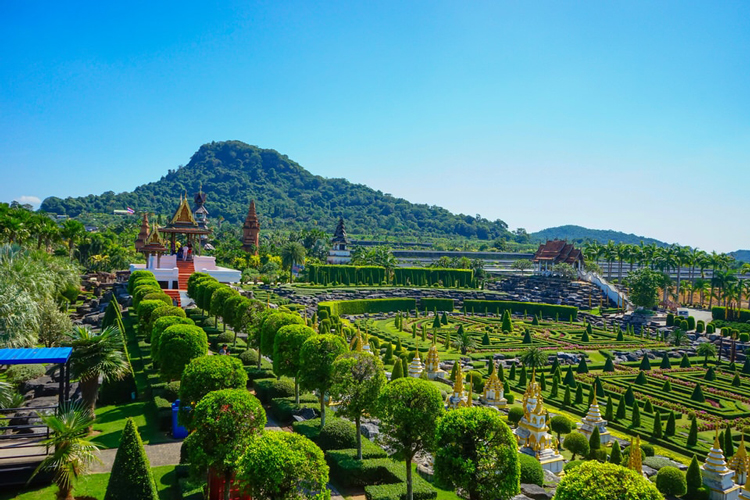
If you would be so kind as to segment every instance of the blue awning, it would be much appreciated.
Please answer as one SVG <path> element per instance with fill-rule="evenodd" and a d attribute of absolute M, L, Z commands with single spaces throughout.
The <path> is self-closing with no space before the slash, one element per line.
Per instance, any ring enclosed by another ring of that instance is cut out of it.
<path fill-rule="evenodd" d="M 70 358 L 72 351 L 72 347 L 57 347 L 53 348 L 12 348 L 0 349 L 0 365 L 27 364 L 33 364 L 52 363 L 57 364 L 66 363 Z"/>

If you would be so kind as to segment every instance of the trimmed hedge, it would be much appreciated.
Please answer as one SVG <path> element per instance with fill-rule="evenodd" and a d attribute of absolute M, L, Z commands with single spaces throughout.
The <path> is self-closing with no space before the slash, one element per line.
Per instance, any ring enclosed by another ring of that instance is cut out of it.
<path fill-rule="evenodd" d="M 311 394 L 300 395 L 300 405 L 296 404 L 293 396 L 277 398 L 272 399 L 270 409 L 271 413 L 276 421 L 281 424 L 290 424 L 293 420 L 293 416 L 302 409 L 310 409 L 314 410 L 317 416 L 319 412 L 319 403 L 318 398 Z"/>
<path fill-rule="evenodd" d="M 369 313 L 391 312 L 402 311 L 410 311 L 416 309 L 416 299 L 404 298 L 397 298 L 393 299 L 367 299 L 344 301 L 336 301 L 322 302 L 318 303 L 318 311 L 326 313 L 328 317 L 346 315 L 353 315 Z"/>
<path fill-rule="evenodd" d="M 255 389 L 256 397 L 264 404 L 270 404 L 273 399 L 278 398 L 290 397 L 294 395 L 294 385 L 293 380 L 282 376 L 282 379 L 268 378 L 253 381 L 253 386 Z"/>
<path fill-rule="evenodd" d="M 722 306 L 712 306 L 712 319 L 717 320 L 724 320 L 737 321 L 741 323 L 745 323 L 750 320 L 750 310 L 746 309 L 733 309 L 729 312 L 727 312 L 727 308 Z"/>
<path fill-rule="evenodd" d="M 155 310 L 165 306 L 164 302 L 160 300 L 144 300 L 138 305 L 137 310 L 139 331 L 139 335 L 143 335 L 150 334 L 150 316 Z"/>
<path fill-rule="evenodd" d="M 393 284 L 405 286 L 432 286 L 440 282 L 446 287 L 469 287 L 474 285 L 474 274 L 473 270 L 446 268 L 403 267 L 394 269 L 394 275 Z"/>
<path fill-rule="evenodd" d="M 478 300 L 465 300 L 463 306 L 464 310 L 480 313 L 489 313 L 498 314 L 508 310 L 516 314 L 525 314 L 537 316 L 540 314 L 547 317 L 556 317 L 559 315 L 560 321 L 577 320 L 578 309 L 573 306 L 568 306 L 539 303 L 510 301 Z"/>
<path fill-rule="evenodd" d="M 152 362 L 158 362 L 161 335 L 168 328 L 175 325 L 187 325 L 194 326 L 195 324 L 192 319 L 175 316 L 159 317 L 153 324 L 150 341 L 151 347 L 151 356 Z"/>
<path fill-rule="evenodd" d="M 148 458 L 144 449 L 142 441 L 132 418 L 128 418 L 116 454 L 111 474 L 104 498 L 106 500 L 127 500 L 136 498 L 140 500 L 155 500 L 159 498 Z"/>
<path fill-rule="evenodd" d="M 147 270 L 134 270 L 130 275 L 128 281 L 128 293 L 132 295 L 134 287 L 134 282 L 140 279 L 145 278 L 149 278 L 152 280 L 156 281 L 154 276 L 152 272 Z"/>
<path fill-rule="evenodd" d="M 359 266 L 337 265 L 309 265 L 307 269 L 308 279 L 311 283 L 327 286 L 335 283 L 347 285 L 379 285 L 386 280 L 385 268 L 378 266 Z"/>
<path fill-rule="evenodd" d="M 159 343 L 159 365 L 160 373 L 168 380 L 180 379 L 186 365 L 193 359 L 206 355 L 208 350 L 208 339 L 203 329 L 197 326 L 183 325 L 172 325 L 162 333 Z"/>
<path fill-rule="evenodd" d="M 520 482 L 524 484 L 535 484 L 542 487 L 544 483 L 544 473 L 541 464 L 535 457 L 519 452 L 519 461 L 521 474 L 520 475 Z"/>
<path fill-rule="evenodd" d="M 454 310 L 454 299 L 446 298 L 422 298 L 419 302 L 419 310 L 434 311 L 434 310 L 441 311 L 446 311 L 450 312 Z"/>
<path fill-rule="evenodd" d="M 214 355 L 196 358 L 190 361 L 185 368 L 182 374 L 180 389 L 180 399 L 183 405 L 197 404 L 208 392 L 226 389 L 245 389 L 247 385 L 247 374 L 240 360 L 229 356 Z"/>

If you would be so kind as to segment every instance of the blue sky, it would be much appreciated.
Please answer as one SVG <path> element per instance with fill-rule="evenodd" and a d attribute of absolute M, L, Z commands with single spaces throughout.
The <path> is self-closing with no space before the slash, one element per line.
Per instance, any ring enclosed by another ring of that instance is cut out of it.
<path fill-rule="evenodd" d="M 750 2 L 388 2 L 106 2 L 88 3 L 0 1 L 0 201 L 131 190 L 186 162 L 203 142 L 234 139 L 283 152 L 315 174 L 346 178 L 414 201 L 444 206 L 455 212 L 477 214 L 532 231 L 564 224 L 621 230 L 723 252 L 750 247 L 747 215 L 750 174 Z"/>

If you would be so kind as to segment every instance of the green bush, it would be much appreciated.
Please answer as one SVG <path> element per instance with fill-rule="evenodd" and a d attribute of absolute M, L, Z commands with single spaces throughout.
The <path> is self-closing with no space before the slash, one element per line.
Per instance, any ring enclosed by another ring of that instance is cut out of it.
<path fill-rule="evenodd" d="M 598 498 L 606 499 L 629 498 L 641 500 L 663 500 L 662 496 L 655 486 L 637 472 L 614 464 L 589 461 L 567 472 L 564 478 L 560 482 L 555 493 L 555 500 L 584 500 Z"/>
<path fill-rule="evenodd" d="M 666 466 L 659 469 L 656 478 L 656 486 L 661 493 L 667 496 L 681 496 L 685 494 L 687 490 L 685 474 L 677 468 L 672 466 Z"/>
<path fill-rule="evenodd" d="M 157 292 L 151 292 L 147 294 L 143 297 L 142 301 L 151 300 L 157 300 L 162 301 L 165 305 L 172 306 L 173 302 L 171 297 L 162 291 Z"/>
<path fill-rule="evenodd" d="M 715 333 L 716 328 L 714 324 L 710 323 L 706 325 L 706 334 L 711 334 Z"/>
<path fill-rule="evenodd" d="M 728 318 L 726 307 L 720 306 L 712 306 L 712 318 L 715 320 L 728 320 L 737 321 L 741 323 L 745 323 L 750 321 L 750 310 L 746 309 L 733 309 L 731 314 L 734 316 Z"/>
<path fill-rule="evenodd" d="M 172 427 L 172 412 L 171 403 L 162 397 L 158 396 L 154 396 L 153 401 L 155 407 L 157 418 L 157 425 L 159 430 L 164 432 L 169 431 Z"/>
<path fill-rule="evenodd" d="M 162 397 L 171 403 L 178 399 L 180 396 L 180 381 L 173 381 L 166 384 L 162 393 Z"/>
<path fill-rule="evenodd" d="M 271 402 L 271 406 L 270 410 L 273 417 L 277 422 L 283 425 L 291 423 L 295 414 L 302 409 L 310 409 L 314 410 L 317 416 L 319 412 L 319 403 L 317 397 L 311 394 L 300 395 L 300 403 L 296 405 L 294 397 L 274 398 Z"/>
<path fill-rule="evenodd" d="M 473 270 L 458 269 L 450 268 L 432 268 L 410 267 L 398 267 L 394 269 L 394 275 L 393 284 L 401 286 L 413 285 L 416 286 L 428 286 L 440 282 L 446 287 L 468 287 L 473 285 L 474 278 L 474 274 Z"/>
<path fill-rule="evenodd" d="M 399 475 L 395 472 L 400 465 L 390 459 L 386 459 L 387 455 L 384 450 L 374 445 L 373 448 L 364 445 L 370 441 L 363 438 L 363 460 L 356 460 L 356 449 L 329 450 L 325 455 L 330 469 L 330 476 L 340 486 L 346 488 L 353 488 L 382 483 L 394 483 L 399 482 Z"/>
<path fill-rule="evenodd" d="M 544 473 L 540 462 L 534 457 L 532 457 L 524 453 L 519 453 L 519 461 L 521 473 L 520 478 L 520 482 L 524 484 L 535 484 L 542 487 L 544 483 Z"/>
<path fill-rule="evenodd" d="M 701 334 L 705 331 L 705 322 L 702 320 L 698 320 L 696 323 L 696 333 Z"/>
<path fill-rule="evenodd" d="M 151 325 L 150 320 L 151 313 L 157 309 L 165 306 L 164 302 L 160 300 L 144 300 L 139 305 L 137 309 L 139 333 L 144 336 L 151 333 L 150 326 Z"/>
<path fill-rule="evenodd" d="M 20 365 L 12 365 L 5 371 L 6 379 L 8 382 L 16 387 L 23 383 L 40 377 L 45 375 L 46 371 L 43 365 L 39 364 L 34 365 L 22 364 Z"/>
<path fill-rule="evenodd" d="M 248 366 L 257 366 L 258 356 L 257 351 L 253 349 L 247 349 L 238 356 L 243 365 Z"/>
<path fill-rule="evenodd" d="M 186 318 L 186 314 L 184 310 L 180 307 L 176 306 L 172 306 L 170 302 L 170 305 L 165 305 L 154 310 L 151 314 L 149 323 L 150 332 L 153 333 L 153 326 L 157 320 L 163 317 L 175 317 Z M 151 343 L 151 338 L 147 334 L 146 341 Z M 147 330 L 143 332 L 145 333 L 149 330 Z"/>
<path fill-rule="evenodd" d="M 133 294 L 134 282 L 140 279 L 145 278 L 156 281 L 152 272 L 147 270 L 136 270 L 131 272 L 128 281 L 128 293 Z"/>
<path fill-rule="evenodd" d="M 508 310 L 516 314 L 527 314 L 537 316 L 540 314 L 545 317 L 558 317 L 563 321 L 576 320 L 578 309 L 572 306 L 567 306 L 538 303 L 509 301 L 479 300 L 465 300 L 463 306 L 465 310 L 471 310 L 498 314 Z"/>
<path fill-rule="evenodd" d="M 174 380 L 180 378 L 185 367 L 191 360 L 206 355 L 208 348 L 208 339 L 202 328 L 195 326 L 178 324 L 168 327 L 161 335 L 159 341 L 159 357 L 158 361 L 160 373 L 168 380 Z"/>
<path fill-rule="evenodd" d="M 336 418 L 326 420 L 325 426 L 320 431 L 316 440 L 316 444 L 324 451 L 338 449 L 347 449 L 356 447 L 356 429 L 354 424 L 347 420 Z"/>
<path fill-rule="evenodd" d="M 664 467 L 670 466 L 674 465 L 672 461 L 666 458 L 657 457 L 653 456 L 648 456 L 643 460 L 643 464 L 654 469 L 658 471 L 659 470 Z"/>
<path fill-rule="evenodd" d="M 419 309 L 425 311 L 446 311 L 450 312 L 454 310 L 454 300 L 449 298 L 421 298 L 419 302 Z"/>
<path fill-rule="evenodd" d="M 193 405 L 198 403 L 204 396 L 210 392 L 225 389 L 247 389 L 247 374 L 239 359 L 228 356 L 213 355 L 199 357 L 192 360 L 186 365 L 182 374 L 180 390 L 180 399 L 183 405 Z"/>
<path fill-rule="evenodd" d="M 150 282 L 145 284 L 140 284 L 137 286 L 133 295 L 132 307 L 136 312 L 140 304 L 145 296 L 152 293 L 164 293 L 158 284 L 158 283 L 151 284 Z"/>
<path fill-rule="evenodd" d="M 570 461 L 564 465 L 563 469 L 566 474 L 583 464 L 586 461 L 582 460 L 574 460 Z"/>
<path fill-rule="evenodd" d="M 687 321 L 688 331 L 694 330 L 696 327 L 696 321 L 695 317 L 691 316 L 688 316 Z"/>
<path fill-rule="evenodd" d="M 285 377 L 280 378 L 282 379 L 266 379 L 256 380 L 252 383 L 255 389 L 256 397 L 264 404 L 270 404 L 273 399 L 278 398 L 290 397 L 294 395 L 294 385 L 293 380 Z"/>
<path fill-rule="evenodd" d="M 104 498 L 106 500 L 129 500 L 133 499 L 148 500 L 158 500 L 158 495 L 151 468 L 134 421 L 128 417 L 117 451 Z"/>
<path fill-rule="evenodd" d="M 151 360 L 158 363 L 160 341 L 162 333 L 169 327 L 176 325 L 194 325 L 193 319 L 175 316 L 165 316 L 157 319 L 152 326 L 150 343 L 151 345 Z"/>
<path fill-rule="evenodd" d="M 326 286 L 336 283 L 351 284 L 378 285 L 385 280 L 386 276 L 384 267 L 378 266 L 360 266 L 338 265 L 323 265 L 311 264 L 306 268 L 308 280 L 312 283 Z"/>
<path fill-rule="evenodd" d="M 318 302 L 318 314 L 325 312 L 330 317 L 345 315 L 355 315 L 368 313 L 389 312 L 412 310 L 416 309 L 416 300 L 408 298 L 399 298 L 395 299 L 367 299 L 344 301 L 340 301 Z"/>
<path fill-rule="evenodd" d="M 234 342 L 234 338 L 235 336 L 234 332 L 228 331 L 219 334 L 216 338 L 216 343 L 219 347 L 224 344 L 230 344 Z"/>
<path fill-rule="evenodd" d="M 256 367 L 245 367 L 248 375 L 248 382 L 255 386 L 255 381 L 259 381 L 265 379 L 275 378 L 276 376 L 270 368 L 269 366 L 259 369 Z"/>

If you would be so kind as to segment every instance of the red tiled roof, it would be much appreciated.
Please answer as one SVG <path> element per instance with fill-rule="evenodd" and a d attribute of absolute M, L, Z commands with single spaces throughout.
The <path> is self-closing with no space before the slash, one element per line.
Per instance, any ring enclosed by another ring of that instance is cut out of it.
<path fill-rule="evenodd" d="M 560 263 L 574 264 L 576 262 L 583 261 L 583 256 L 581 251 L 570 244 L 563 240 L 549 240 L 544 244 L 540 244 L 538 249 L 533 259 L 534 262 L 543 261 L 551 261 L 555 264 Z"/>

